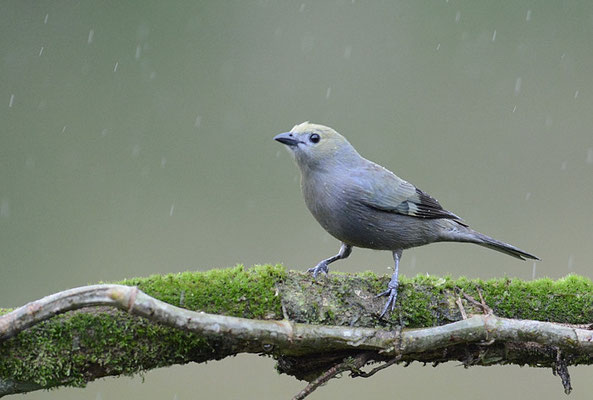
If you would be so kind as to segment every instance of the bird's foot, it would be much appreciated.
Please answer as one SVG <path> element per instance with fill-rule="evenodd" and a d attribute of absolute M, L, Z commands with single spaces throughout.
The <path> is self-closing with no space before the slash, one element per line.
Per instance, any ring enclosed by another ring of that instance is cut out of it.
<path fill-rule="evenodd" d="M 317 266 L 313 268 L 310 268 L 306 271 L 309 273 L 313 273 L 313 277 L 315 278 L 320 274 L 318 273 L 328 274 L 329 270 L 327 263 L 323 261 L 316 265 Z"/>
<path fill-rule="evenodd" d="M 393 312 L 397 298 L 397 294 L 398 284 L 394 285 L 390 284 L 387 290 L 381 293 L 379 293 L 376 297 L 388 296 L 387 301 L 379 317 L 382 318 L 389 310 Z"/>

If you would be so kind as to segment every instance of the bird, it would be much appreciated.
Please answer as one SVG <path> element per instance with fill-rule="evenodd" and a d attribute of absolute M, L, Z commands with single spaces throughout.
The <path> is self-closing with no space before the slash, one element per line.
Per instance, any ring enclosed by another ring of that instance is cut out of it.
<path fill-rule="evenodd" d="M 301 189 L 307 208 L 322 227 L 332 236 L 342 242 L 338 254 L 321 261 L 313 268 L 307 270 L 315 279 L 320 273 L 327 274 L 331 263 L 349 257 L 354 247 L 391 251 L 394 259 L 394 271 L 386 289 L 376 297 L 388 297 L 379 318 L 395 308 L 399 283 L 399 264 L 404 250 L 436 242 L 463 242 L 472 243 L 492 249 L 522 260 L 528 259 L 539 260 L 535 255 L 471 229 L 459 216 L 443 208 L 436 199 L 387 169 L 361 156 L 345 137 L 332 128 L 307 121 L 296 125 L 288 132 L 277 134 L 274 139 L 286 146 L 293 156 L 301 172 Z"/>

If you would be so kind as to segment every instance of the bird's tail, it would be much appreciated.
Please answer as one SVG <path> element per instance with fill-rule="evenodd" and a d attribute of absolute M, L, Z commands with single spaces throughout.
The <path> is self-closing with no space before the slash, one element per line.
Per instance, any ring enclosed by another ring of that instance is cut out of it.
<path fill-rule="evenodd" d="M 539 258 L 516 247 L 500 241 L 468 228 L 468 232 L 464 235 L 462 240 L 480 245 L 506 254 L 522 260 L 530 259 L 539 260 Z"/>

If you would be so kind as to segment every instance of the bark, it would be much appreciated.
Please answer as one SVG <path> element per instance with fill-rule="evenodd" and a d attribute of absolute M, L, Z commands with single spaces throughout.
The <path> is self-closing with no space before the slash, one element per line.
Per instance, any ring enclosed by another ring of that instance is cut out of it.
<path fill-rule="evenodd" d="M 392 363 L 462 361 L 466 366 L 512 364 L 552 368 L 562 379 L 566 391 L 571 390 L 567 366 L 593 363 L 593 333 L 587 324 L 593 321 L 593 282 L 574 275 L 557 281 L 543 280 L 527 282 L 507 278 L 488 281 L 424 277 L 402 279 L 396 311 L 386 319 L 379 319 L 384 299 L 374 296 L 386 286 L 390 277 L 378 277 L 373 274 L 334 274 L 314 280 L 307 274 L 285 270 L 280 266 L 262 266 L 248 269 L 241 267 L 128 280 L 119 285 L 98 285 L 64 291 L 29 304 L 0 317 L 0 395 L 68 385 L 80 386 L 103 376 L 135 373 L 162 366 L 219 359 L 242 352 L 268 354 L 278 360 L 278 371 L 312 382 L 303 392 L 304 396 L 340 371 L 349 370 L 356 376 L 373 375 L 360 369 L 363 365 L 380 362 Z"/>

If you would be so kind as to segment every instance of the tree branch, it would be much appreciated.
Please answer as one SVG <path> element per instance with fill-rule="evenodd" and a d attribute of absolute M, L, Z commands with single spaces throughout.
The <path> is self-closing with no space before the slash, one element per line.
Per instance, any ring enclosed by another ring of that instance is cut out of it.
<path fill-rule="evenodd" d="M 97 285 L 73 289 L 45 297 L 0 317 L 0 395 L 65 385 L 78 386 L 102 376 L 133 373 L 165 365 L 223 358 L 241 352 L 269 354 L 277 359 L 279 371 L 313 382 L 302 392 L 307 394 L 339 372 L 350 369 L 354 376 L 370 376 L 376 369 L 368 373 L 359 369 L 369 362 L 441 362 L 460 359 L 465 365 L 524 364 L 552 368 L 562 379 L 566 391 L 571 390 L 567 366 L 593 363 L 593 331 L 586 329 L 593 316 L 593 284 L 584 278 L 572 276 L 559 281 L 543 280 L 532 282 L 504 279 L 488 281 L 418 277 L 411 280 L 402 279 L 398 307 L 388 321 L 378 319 L 382 304 L 374 296 L 389 279 L 368 273 L 354 275 L 336 274 L 314 282 L 307 274 L 285 271 L 281 266 L 264 266 L 246 270 L 241 267 L 197 273 L 187 273 L 124 281 L 122 285 Z M 496 315 L 480 314 L 490 307 Z M 480 313 L 463 320 L 461 309 L 469 315 Z M 532 320 L 518 320 L 523 316 L 531 316 Z"/>

